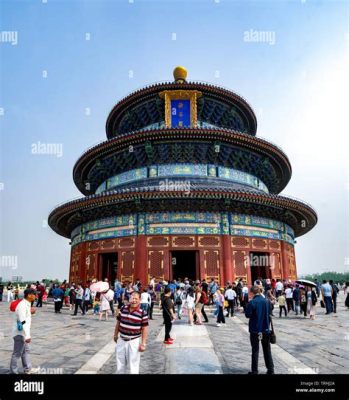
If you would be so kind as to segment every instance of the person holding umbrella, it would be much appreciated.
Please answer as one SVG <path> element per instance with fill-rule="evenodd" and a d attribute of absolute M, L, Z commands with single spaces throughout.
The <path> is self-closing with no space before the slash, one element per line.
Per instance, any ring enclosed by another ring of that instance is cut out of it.
<path fill-rule="evenodd" d="M 316 293 L 312 290 L 313 288 L 317 289 L 317 284 L 314 282 L 308 280 L 302 279 L 298 279 L 300 280 L 296 280 L 296 288 L 300 287 L 299 286 L 299 285 L 303 285 L 305 289 L 303 293 L 300 295 L 304 294 L 303 298 L 303 302 L 301 301 L 303 308 L 302 306 L 302 311 L 304 311 L 304 315 L 306 318 L 307 313 L 309 314 L 311 309 L 310 294 L 308 300 L 308 289 L 310 289 L 313 294 L 311 294 L 312 302 L 313 306 L 315 306 L 317 299 Z M 315 309 L 313 309 L 312 312 L 311 317 L 313 314 L 313 320 L 315 317 Z M 296 290 L 295 288 L 294 292 L 294 294 Z M 296 309 L 296 314 L 297 312 L 297 307 Z M 296 302 L 295 298 L 294 296 L 294 299 Z"/>
<path fill-rule="evenodd" d="M 105 278 L 104 281 L 100 281 L 92 285 L 94 288 L 98 287 L 101 289 L 96 291 L 101 293 L 101 309 L 104 309 L 106 312 L 105 316 L 107 321 L 107 313 L 109 309 L 114 317 L 115 312 L 114 309 L 114 291 L 111 289 L 108 278 Z M 108 301 L 110 307 L 106 306 L 105 301 Z"/>

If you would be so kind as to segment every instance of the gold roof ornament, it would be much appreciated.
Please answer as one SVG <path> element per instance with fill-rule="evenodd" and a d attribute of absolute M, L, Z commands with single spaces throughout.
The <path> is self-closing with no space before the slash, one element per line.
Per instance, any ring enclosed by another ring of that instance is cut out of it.
<path fill-rule="evenodd" d="M 186 81 L 187 74 L 187 70 L 185 67 L 181 66 L 178 66 L 174 69 L 173 74 L 174 78 L 176 83 L 185 83 Z"/>

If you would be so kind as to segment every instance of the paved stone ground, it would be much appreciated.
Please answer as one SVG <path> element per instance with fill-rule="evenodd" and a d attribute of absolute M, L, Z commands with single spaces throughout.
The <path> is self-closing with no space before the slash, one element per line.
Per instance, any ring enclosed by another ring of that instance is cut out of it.
<path fill-rule="evenodd" d="M 274 325 L 277 336 L 277 346 L 272 344 L 272 349 L 276 373 L 300 373 L 302 367 L 311 368 L 315 373 L 332 374 L 349 373 L 349 347 L 348 320 L 349 312 L 344 306 L 344 296 L 341 292 L 338 302 L 337 314 L 324 315 L 325 311 L 318 306 L 315 322 L 296 315 L 292 312 L 287 318 L 278 319 L 278 309 L 273 310 L 275 314 Z M 31 347 L 31 358 L 33 365 L 43 368 L 61 368 L 58 372 L 68 374 L 75 373 L 101 349 L 111 341 L 116 320 L 110 317 L 108 322 L 103 321 L 99 322 L 94 315 L 72 317 L 68 309 L 63 309 L 63 313 L 56 316 L 50 303 L 37 311 L 32 323 L 33 341 Z M 205 326 L 214 351 L 218 358 L 223 373 L 232 374 L 246 374 L 250 369 L 250 350 L 249 337 L 246 329 L 248 321 L 243 314 L 238 312 L 236 317 L 227 319 L 227 327 L 216 327 L 215 319 L 211 313 L 208 314 L 210 321 Z M 142 355 L 140 372 L 146 374 L 174 373 L 173 362 L 169 371 L 169 355 L 171 350 L 173 359 L 174 350 L 162 345 L 163 327 L 160 311 L 156 311 L 153 321 L 150 321 L 150 331 L 147 349 Z M 0 373 L 7 373 L 12 350 L 12 321 L 14 314 L 10 312 L 6 302 L 0 302 Z M 178 348 L 175 359 L 180 372 L 180 366 L 195 355 L 199 354 L 199 350 Z M 97 373 L 106 374 L 115 373 L 115 356 L 113 352 L 109 359 Z M 264 373 L 265 369 L 261 350 L 260 359 L 260 373 Z M 207 369 L 203 368 L 202 373 L 207 373 Z M 292 360 L 297 361 L 292 365 Z"/>
<path fill-rule="evenodd" d="M 349 346 L 348 321 L 349 311 L 344 306 L 344 296 L 342 292 L 338 299 L 337 314 L 325 315 L 325 311 L 320 306 L 316 307 L 317 318 L 313 321 L 303 316 L 297 316 L 291 311 L 287 317 L 278 318 L 278 307 L 274 311 L 274 327 L 277 337 L 277 345 L 291 356 L 300 361 L 299 365 L 290 364 L 287 354 L 281 354 L 275 351 L 276 346 L 272 345 L 272 350 L 275 369 L 275 373 L 280 374 L 309 373 L 309 369 L 315 373 L 324 374 L 349 374 Z M 244 374 L 250 371 L 251 359 L 251 350 L 248 333 L 241 327 L 248 324 L 248 320 L 242 312 L 237 312 L 235 318 L 226 318 L 227 326 L 216 327 L 214 315 L 209 312 L 209 323 L 205 324 L 210 338 L 221 365 L 222 372 L 226 374 Z M 168 348 L 159 342 L 154 342 L 156 335 L 162 329 L 160 314 L 157 318 L 156 328 L 152 327 L 152 332 L 147 350 L 141 358 L 141 373 L 151 374 L 164 373 L 169 373 L 166 369 L 166 364 Z M 98 373 L 114 373 L 116 367 L 113 355 Z M 266 373 L 261 348 L 259 368 L 260 373 Z M 182 349 L 183 359 L 177 363 L 186 362 L 186 353 Z M 242 324 L 237 323 L 237 318 Z"/>
<path fill-rule="evenodd" d="M 55 314 L 52 303 L 37 309 L 36 315 L 32 317 L 32 327 L 31 360 L 34 367 L 49 368 L 62 368 L 59 373 L 69 374 L 73 373 L 89 360 L 97 351 L 112 339 L 113 331 L 115 324 L 115 319 L 110 317 L 109 321 L 103 321 L 99 322 L 96 316 L 91 315 L 83 316 L 79 314 L 75 317 L 71 316 L 72 312 L 68 308 L 64 307 L 61 314 Z M 0 301 L 0 373 L 7 373 L 8 371 L 13 348 L 12 329 L 14 313 L 9 311 L 9 303 Z"/>

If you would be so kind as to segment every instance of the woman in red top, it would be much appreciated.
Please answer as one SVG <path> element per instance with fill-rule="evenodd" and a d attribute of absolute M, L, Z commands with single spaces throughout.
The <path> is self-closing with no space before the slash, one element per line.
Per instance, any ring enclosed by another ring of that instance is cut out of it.
<path fill-rule="evenodd" d="M 276 280 L 273 278 L 271 281 L 272 294 L 275 296 L 276 294 Z"/>

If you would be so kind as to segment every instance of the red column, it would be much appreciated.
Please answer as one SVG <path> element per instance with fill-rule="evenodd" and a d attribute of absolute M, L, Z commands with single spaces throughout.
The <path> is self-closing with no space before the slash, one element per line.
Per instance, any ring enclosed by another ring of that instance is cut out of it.
<path fill-rule="evenodd" d="M 297 266 L 296 259 L 295 244 L 293 247 L 293 251 L 294 265 L 295 269 L 294 274 L 295 274 L 294 279 L 298 279 Z"/>
<path fill-rule="evenodd" d="M 86 264 L 87 250 L 87 246 L 88 242 L 85 242 L 81 244 L 81 254 L 79 260 L 79 275 L 78 282 L 75 283 L 85 283 L 86 271 L 87 266 Z"/>
<path fill-rule="evenodd" d="M 70 259 L 69 270 L 68 281 L 69 283 L 72 282 L 72 262 L 73 250 L 73 246 L 71 245 Z"/>
<path fill-rule="evenodd" d="M 163 251 L 163 275 L 165 280 L 167 281 L 171 280 L 172 276 L 172 258 L 170 257 L 170 253 L 171 254 L 169 250 L 160 250 Z"/>
<path fill-rule="evenodd" d="M 253 285 L 251 271 L 251 264 L 250 251 L 248 250 L 246 250 L 245 257 L 246 262 L 245 264 L 246 268 L 247 280 L 247 284 L 249 288 Z"/>
<path fill-rule="evenodd" d="M 282 263 L 281 274 L 282 274 L 281 278 L 284 279 L 288 279 L 288 270 L 289 266 L 287 254 L 287 249 L 286 244 L 282 239 L 281 244 L 281 257 Z"/>
<path fill-rule="evenodd" d="M 232 282 L 233 281 L 233 277 L 235 277 L 235 271 L 233 271 L 232 257 L 231 244 L 231 236 L 229 235 L 222 235 L 223 253 L 223 278 L 221 283 L 224 284 L 228 281 Z"/>
<path fill-rule="evenodd" d="M 138 235 L 135 240 L 135 261 L 134 280 L 139 278 L 141 282 L 143 287 L 148 284 L 148 267 L 147 263 L 146 242 L 146 235 Z"/>

